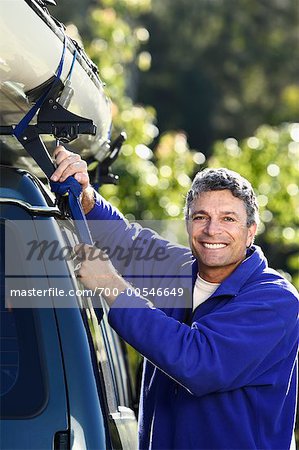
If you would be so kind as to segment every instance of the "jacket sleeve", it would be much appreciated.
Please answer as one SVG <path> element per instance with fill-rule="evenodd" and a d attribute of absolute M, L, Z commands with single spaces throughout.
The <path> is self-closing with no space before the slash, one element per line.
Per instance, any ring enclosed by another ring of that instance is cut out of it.
<path fill-rule="evenodd" d="M 110 324 L 125 340 L 159 368 L 195 395 L 201 396 L 214 392 L 227 391 L 255 383 L 258 378 L 260 384 L 274 383 L 275 371 L 268 371 L 289 354 L 291 344 L 286 345 L 286 325 L 282 319 L 268 304 L 261 293 L 251 299 L 240 296 L 227 302 L 225 306 L 202 317 L 189 326 L 165 315 L 161 310 L 149 308 L 141 298 L 128 298 L 125 291 L 117 299 L 110 310 L 109 315 Z M 297 314 L 294 299 L 289 302 L 293 309 L 292 320 L 288 325 L 289 336 L 292 330 L 297 329 L 295 341 L 297 346 L 298 330 L 296 323 Z M 278 294 L 284 295 L 287 304 L 291 294 L 282 292 Z M 278 295 L 276 292 L 267 294 L 267 296 Z"/>
<path fill-rule="evenodd" d="M 178 286 L 181 271 L 183 266 L 183 272 L 190 275 L 190 284 L 192 284 L 192 273 L 190 263 L 189 269 L 185 270 L 184 263 L 192 261 L 192 255 L 189 249 L 183 246 L 174 245 L 150 229 L 141 227 L 138 223 L 129 223 L 120 212 L 102 197 L 96 193 L 96 202 L 95 206 L 86 216 L 90 230 L 97 246 L 105 250 L 118 272 L 137 287 L 157 288 L 161 282 L 165 284 L 165 277 L 173 276 L 178 278 Z"/>

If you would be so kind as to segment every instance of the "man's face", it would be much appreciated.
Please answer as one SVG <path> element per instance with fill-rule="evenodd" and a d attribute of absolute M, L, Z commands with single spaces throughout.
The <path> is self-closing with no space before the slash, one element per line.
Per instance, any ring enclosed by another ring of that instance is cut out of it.
<path fill-rule="evenodd" d="M 245 206 L 242 200 L 233 196 L 229 190 L 221 190 L 201 193 L 192 203 L 187 224 L 187 228 L 191 250 L 198 261 L 200 276 L 207 281 L 216 283 L 221 282 L 244 260 L 246 253 L 246 247 L 252 243 L 256 230 L 256 224 L 247 227 L 247 216 Z"/>

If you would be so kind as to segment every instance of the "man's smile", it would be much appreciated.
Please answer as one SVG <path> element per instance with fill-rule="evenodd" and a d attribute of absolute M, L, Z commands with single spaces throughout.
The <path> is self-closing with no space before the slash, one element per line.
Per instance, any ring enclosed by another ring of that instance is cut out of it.
<path fill-rule="evenodd" d="M 219 249 L 224 248 L 228 245 L 224 243 L 215 243 L 201 242 L 201 243 L 204 248 L 211 249 Z"/>

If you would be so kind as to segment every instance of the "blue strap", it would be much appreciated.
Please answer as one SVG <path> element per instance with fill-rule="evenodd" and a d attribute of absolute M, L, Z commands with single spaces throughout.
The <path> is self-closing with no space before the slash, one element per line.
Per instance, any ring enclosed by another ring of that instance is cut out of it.
<path fill-rule="evenodd" d="M 63 183 L 50 181 L 52 191 L 58 194 L 63 195 L 68 194 L 69 205 L 72 217 L 74 220 L 81 241 L 92 246 L 93 242 L 80 201 L 80 196 L 82 192 L 82 188 L 81 186 L 74 177 L 68 177 Z M 59 64 L 53 81 L 50 85 L 14 129 L 14 134 L 17 139 L 23 134 L 38 110 L 42 105 L 49 92 L 55 84 L 60 78 L 62 72 L 66 50 L 67 39 L 65 35 L 63 46 L 63 50 Z M 77 55 L 77 51 L 75 51 L 68 77 L 70 80 Z"/>
<path fill-rule="evenodd" d="M 75 48 L 75 50 L 72 61 L 69 73 L 67 79 L 70 80 L 72 76 L 72 74 L 74 67 L 77 56 L 77 51 Z"/>
<path fill-rule="evenodd" d="M 77 230 L 81 241 L 89 245 L 94 245 L 83 210 L 81 205 L 80 196 L 82 192 L 82 187 L 78 181 L 73 177 L 69 176 L 64 182 L 55 182 L 50 180 L 50 183 L 52 191 L 60 195 L 68 194 L 69 205 L 72 217 L 74 219 Z"/>
<path fill-rule="evenodd" d="M 63 46 L 63 50 L 61 58 L 53 81 L 43 94 L 40 97 L 33 106 L 26 114 L 16 126 L 14 130 L 14 134 L 16 138 L 19 138 L 25 131 L 28 125 L 31 121 L 40 107 L 41 107 L 44 101 L 50 90 L 53 86 L 60 78 L 62 72 L 64 61 L 66 49 L 66 37 L 65 35 Z"/>

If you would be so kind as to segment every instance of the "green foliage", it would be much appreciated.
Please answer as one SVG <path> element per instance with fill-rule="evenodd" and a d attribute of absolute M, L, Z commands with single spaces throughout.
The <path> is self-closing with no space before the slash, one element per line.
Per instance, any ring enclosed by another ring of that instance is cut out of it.
<path fill-rule="evenodd" d="M 218 133 L 239 137 L 266 117 L 273 121 L 298 116 L 299 90 L 294 56 L 296 36 L 294 26 L 297 15 L 293 0 L 280 4 L 273 2 L 267 7 L 262 3 L 243 0 L 234 4 L 216 1 L 188 0 L 188 6 L 181 0 L 153 0 L 153 10 L 148 21 L 152 31 L 150 42 L 153 53 L 153 70 L 142 78 L 145 90 L 158 94 L 158 98 L 152 97 L 155 105 L 163 101 L 168 125 L 182 125 L 180 117 L 184 116 L 183 127 L 190 131 L 190 124 L 199 137 L 203 127 L 210 140 L 216 128 Z M 113 170 L 120 175 L 120 186 L 103 186 L 102 193 L 131 218 L 148 219 L 182 218 L 184 196 L 190 185 L 192 175 L 206 160 L 201 152 L 191 152 L 184 132 L 168 132 L 160 137 L 154 152 L 149 148 L 159 132 L 155 124 L 155 112 L 153 108 L 135 104 L 132 98 L 137 79 L 136 75 L 148 36 L 146 28 L 139 22 L 140 13 L 150 12 L 151 0 L 102 0 L 89 9 L 87 0 L 84 5 L 86 11 L 85 20 L 87 28 L 85 47 L 92 59 L 98 64 L 101 78 L 107 83 L 107 90 L 113 101 L 114 135 L 125 129 L 129 137 Z M 283 125 L 279 127 L 260 126 L 255 135 L 239 143 L 233 137 L 215 144 L 209 165 L 225 165 L 240 172 L 252 182 L 256 190 L 261 208 L 261 224 L 258 242 L 262 243 L 271 264 L 293 275 L 294 282 L 298 282 L 298 156 L 298 127 L 294 125 Z M 217 108 L 213 103 L 213 88 L 217 94 Z M 79 20 L 74 9 L 67 11 Z M 183 104 L 176 102 L 179 97 L 184 100 Z"/>
<path fill-rule="evenodd" d="M 133 15 L 138 16 L 142 13 L 145 13 L 151 10 L 151 0 L 100 0 L 98 2 L 101 7 L 112 8 L 118 13 L 122 16 L 125 17 L 129 15 Z"/>
<path fill-rule="evenodd" d="M 229 138 L 222 142 L 217 142 L 214 147 L 212 156 L 209 161 L 209 167 L 216 167 L 225 166 L 240 173 L 251 181 L 258 197 L 261 222 L 259 228 L 258 242 L 264 248 L 272 266 L 281 269 L 288 274 L 292 274 L 294 284 L 299 285 L 299 189 L 298 185 L 299 175 L 299 124 L 284 124 L 278 127 L 261 126 L 254 135 L 240 142 L 233 138 Z"/>
<path fill-rule="evenodd" d="M 118 186 L 104 186 L 100 191 L 106 196 L 130 218 L 134 218 L 146 220 L 157 219 L 177 218 L 182 219 L 183 215 L 184 196 L 191 183 L 191 177 L 196 164 L 202 164 L 205 160 L 204 155 L 198 152 L 191 152 L 187 143 L 186 136 L 182 133 L 169 132 L 161 137 L 154 154 L 149 148 L 142 144 L 136 145 L 135 149 L 131 144 L 126 144 L 123 149 L 122 156 L 114 165 L 114 171 L 120 175 L 120 182 Z"/>
<path fill-rule="evenodd" d="M 120 186 L 103 186 L 102 193 L 131 218 L 144 219 L 182 218 L 184 196 L 190 185 L 192 176 L 205 162 L 205 156 L 200 152 L 190 151 L 185 132 L 167 132 L 161 136 L 153 153 L 151 148 L 159 133 L 153 108 L 134 104 L 133 97 L 139 67 L 145 71 L 150 59 L 142 66 L 140 55 L 145 55 L 144 46 L 149 36 L 147 29 L 140 22 L 140 14 L 148 12 L 147 21 L 151 28 L 150 48 L 153 52 L 153 70 L 142 78 L 143 87 L 150 91 L 155 105 L 163 101 L 168 127 L 179 125 L 200 137 L 203 129 L 209 140 L 217 133 L 238 137 L 257 124 L 265 122 L 265 117 L 273 122 L 298 116 L 299 92 L 295 57 L 297 36 L 295 24 L 298 14 L 294 0 L 266 5 L 256 1 L 227 2 L 199 0 L 152 0 L 153 12 L 150 0 L 103 0 L 92 3 L 88 0 L 80 0 L 77 8 L 68 8 L 67 16 L 81 26 L 84 22 L 85 47 L 92 59 L 98 64 L 101 78 L 107 83 L 107 91 L 113 102 L 114 136 L 124 129 L 129 137 L 113 170 L 120 175 Z M 261 210 L 261 224 L 258 242 L 262 243 L 271 264 L 293 275 L 293 281 L 299 283 L 298 264 L 298 126 L 293 124 L 276 127 L 264 126 L 259 128 L 255 135 L 239 143 L 233 137 L 215 144 L 208 165 L 224 165 L 240 172 L 252 182 L 257 192 Z"/>
<path fill-rule="evenodd" d="M 157 136 L 159 132 L 155 124 L 155 112 L 153 108 L 134 104 L 130 95 L 130 82 L 132 85 L 132 73 L 140 62 L 140 50 L 144 41 L 148 36 L 145 28 L 140 26 L 136 20 L 136 15 L 148 9 L 150 5 L 149 0 L 102 0 L 101 7 L 96 7 L 90 10 L 90 25 L 93 38 L 85 46 L 91 58 L 98 64 L 101 78 L 107 83 L 107 92 L 113 103 L 113 125 L 114 135 L 125 129 L 128 139 L 122 150 L 122 154 L 114 166 L 113 170 L 120 175 L 120 186 L 105 186 L 101 189 L 102 193 L 131 218 L 145 219 L 160 218 L 158 219 L 182 217 L 182 209 L 184 201 L 184 195 L 191 182 L 190 178 L 196 161 L 204 162 L 205 158 L 202 154 L 190 154 L 185 134 L 177 132 L 165 134 L 160 140 L 154 154 L 149 146 Z"/>
<path fill-rule="evenodd" d="M 148 43 L 148 50 L 152 56 L 152 66 L 150 71 L 141 75 L 139 94 L 139 100 L 155 105 L 158 112 L 158 126 L 163 131 L 169 129 L 183 129 L 188 133 L 190 145 L 197 148 L 204 147 L 206 151 L 215 139 L 221 139 L 231 135 L 240 138 L 250 135 L 262 123 L 276 125 L 284 121 L 296 121 L 299 113 L 299 35 L 298 31 L 299 11 L 297 0 L 271 1 L 247 0 L 152 0 L 152 12 L 144 18 L 151 37 Z"/>

